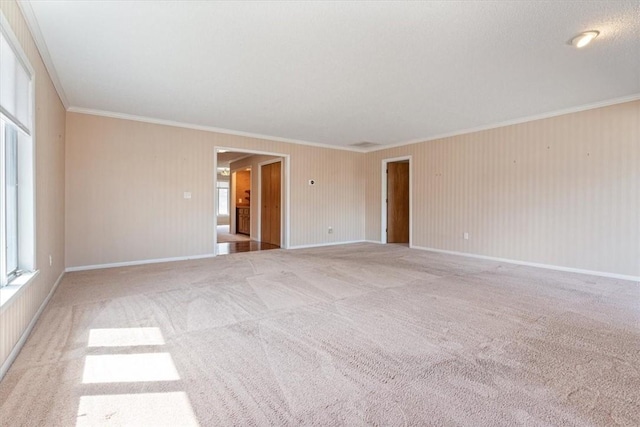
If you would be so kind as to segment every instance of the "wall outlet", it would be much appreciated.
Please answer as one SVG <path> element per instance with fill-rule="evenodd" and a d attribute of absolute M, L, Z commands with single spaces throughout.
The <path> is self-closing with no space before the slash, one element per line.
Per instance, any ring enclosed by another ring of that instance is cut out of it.
<path fill-rule="evenodd" d="M 469 234 L 468 232 L 464 232 L 463 236 L 464 240 L 469 240 Z"/>
<path fill-rule="evenodd" d="M 52 266 L 52 255 L 49 255 L 49 265 Z"/>
<path fill-rule="evenodd" d="M 311 186 L 315 185 L 316 181 L 314 179 L 310 179 L 308 182 L 309 185 Z"/>
<path fill-rule="evenodd" d="M 330 227 L 328 227 L 328 234 L 333 234 L 333 229 L 330 225 Z"/>

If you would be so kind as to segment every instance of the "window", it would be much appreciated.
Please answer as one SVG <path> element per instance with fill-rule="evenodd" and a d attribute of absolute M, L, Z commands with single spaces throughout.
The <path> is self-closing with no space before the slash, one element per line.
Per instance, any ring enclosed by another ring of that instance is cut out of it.
<path fill-rule="evenodd" d="M 3 15 L 0 13 L 0 175 L 2 179 L 0 187 L 0 279 L 0 286 L 7 285 L 20 274 L 35 270 L 34 253 L 34 227 L 33 130 L 33 71 Z"/>
<path fill-rule="evenodd" d="M 217 215 L 225 216 L 229 215 L 229 182 L 219 181 L 217 183 L 217 192 L 218 210 Z"/>
<path fill-rule="evenodd" d="M 5 168 L 5 214 L 6 218 L 5 222 L 6 236 L 6 271 L 9 276 L 15 275 L 18 268 L 18 203 L 17 180 L 17 133 L 14 127 L 4 124 Z"/>

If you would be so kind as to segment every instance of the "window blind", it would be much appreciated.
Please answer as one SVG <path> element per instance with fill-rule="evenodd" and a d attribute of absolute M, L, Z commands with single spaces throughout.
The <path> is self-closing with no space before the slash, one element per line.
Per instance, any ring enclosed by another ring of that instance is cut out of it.
<path fill-rule="evenodd" d="M 18 126 L 21 130 L 30 135 L 32 128 L 30 106 L 30 98 L 31 94 L 30 81 L 31 81 L 30 74 L 18 56 L 11 47 L 4 34 L 0 32 L 0 111 Z"/>

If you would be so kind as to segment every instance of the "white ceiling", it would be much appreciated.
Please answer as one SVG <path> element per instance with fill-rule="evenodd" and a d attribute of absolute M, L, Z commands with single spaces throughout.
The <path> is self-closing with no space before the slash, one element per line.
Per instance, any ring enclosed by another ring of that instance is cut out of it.
<path fill-rule="evenodd" d="M 364 141 L 387 145 L 414 141 L 607 101 L 640 95 L 640 1 L 539 1 L 322 2 L 86 1 L 33 1 L 23 4 L 29 22 L 48 50 L 43 55 L 57 75 L 59 89 L 72 110 L 87 109 L 119 113 L 300 141 L 345 146 Z M 567 45 L 567 41 L 580 32 L 595 29 L 602 33 L 589 47 L 579 50 Z"/>

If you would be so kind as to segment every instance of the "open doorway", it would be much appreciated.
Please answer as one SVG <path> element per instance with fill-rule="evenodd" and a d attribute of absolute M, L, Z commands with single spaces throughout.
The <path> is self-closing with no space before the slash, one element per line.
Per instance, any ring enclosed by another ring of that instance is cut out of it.
<path fill-rule="evenodd" d="M 225 152 L 217 153 L 216 184 L 215 196 L 216 204 L 216 234 L 218 243 L 226 243 L 238 241 L 250 241 L 248 230 L 245 234 L 237 233 L 236 228 L 237 224 L 231 221 L 232 217 L 235 212 L 236 203 L 232 203 L 236 198 L 236 184 L 237 186 L 236 171 L 231 170 L 231 164 L 249 156 L 244 153 Z M 249 183 L 249 180 L 244 181 Z"/>
<path fill-rule="evenodd" d="M 216 152 L 216 188 L 224 187 L 225 174 L 228 178 L 228 222 L 219 214 L 226 211 L 222 205 L 227 202 L 220 194 L 215 198 L 216 208 L 214 245 L 216 254 L 221 255 L 231 253 L 283 248 L 288 247 L 288 190 L 289 186 L 288 173 L 288 155 L 245 150 L 218 148 Z"/>
<path fill-rule="evenodd" d="M 382 163 L 383 170 L 382 179 L 382 222 L 381 239 L 382 243 L 390 243 L 401 244 L 411 246 L 411 228 L 412 224 L 411 215 L 411 156 L 399 158 L 385 159 Z"/>

